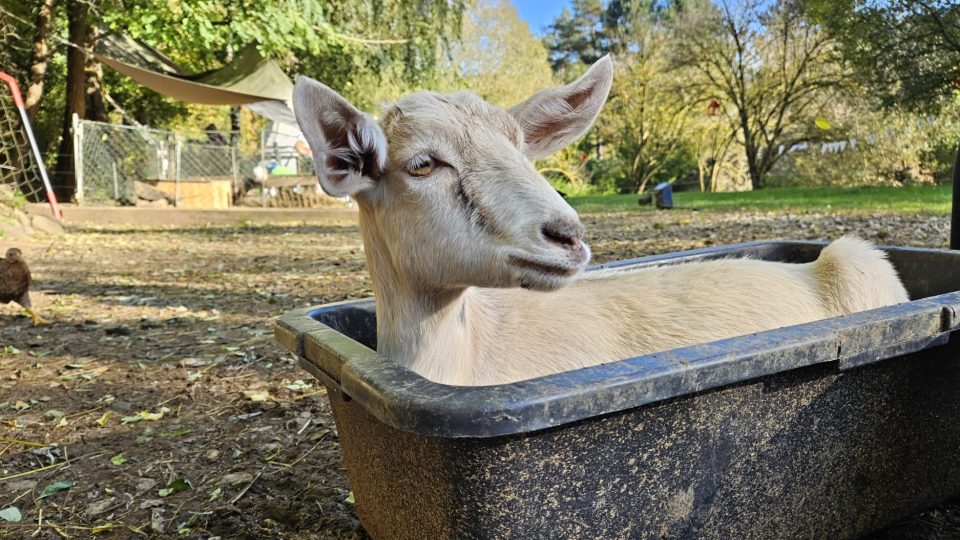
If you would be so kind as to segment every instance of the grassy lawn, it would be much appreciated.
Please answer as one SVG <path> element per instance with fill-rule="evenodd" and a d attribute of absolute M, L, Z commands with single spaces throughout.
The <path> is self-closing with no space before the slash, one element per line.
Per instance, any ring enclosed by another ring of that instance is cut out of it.
<path fill-rule="evenodd" d="M 713 193 L 686 192 L 674 193 L 674 206 L 711 210 L 757 210 L 764 211 L 783 210 L 807 212 L 837 210 L 887 211 L 917 213 L 946 214 L 950 212 L 951 200 L 951 186 L 947 184 L 936 186 L 841 188 L 773 188 L 749 192 Z M 574 196 L 567 200 L 580 212 L 628 211 L 650 211 L 653 206 L 638 206 L 636 195 L 608 195 L 604 196 Z"/>

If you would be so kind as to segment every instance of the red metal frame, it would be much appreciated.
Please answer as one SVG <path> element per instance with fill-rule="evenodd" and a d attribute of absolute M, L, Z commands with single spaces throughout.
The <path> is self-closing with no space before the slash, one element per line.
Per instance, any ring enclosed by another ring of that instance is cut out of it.
<path fill-rule="evenodd" d="M 4 81 L 9 88 L 15 104 L 18 110 L 29 140 L 31 148 L 39 168 L 46 192 L 48 201 L 51 207 L 53 213 L 57 220 L 62 221 L 63 219 L 62 213 L 46 172 L 32 129 L 30 125 L 23 100 L 17 83 L 15 79 L 7 73 L 0 71 L 0 80 Z"/>

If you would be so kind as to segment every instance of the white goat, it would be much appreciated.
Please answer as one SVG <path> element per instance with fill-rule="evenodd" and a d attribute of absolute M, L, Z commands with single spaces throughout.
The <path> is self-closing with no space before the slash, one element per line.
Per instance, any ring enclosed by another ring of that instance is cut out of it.
<path fill-rule="evenodd" d="M 505 112 L 470 94 L 414 93 L 387 108 L 378 124 L 329 88 L 304 76 L 297 79 L 294 95 L 296 117 L 314 153 L 320 184 L 330 195 L 355 197 L 376 299 L 379 352 L 431 380 L 447 384 L 484 385 L 511 382 L 681 346 L 812 321 L 906 301 L 907 294 L 885 254 L 854 238 L 842 238 L 824 249 L 815 263 L 791 264 L 745 259 L 717 260 L 630 271 L 581 272 L 591 255 L 577 214 L 536 171 L 529 160 L 543 157 L 574 141 L 594 123 L 612 83 L 612 62 L 604 57 L 575 83 L 541 92 Z"/>

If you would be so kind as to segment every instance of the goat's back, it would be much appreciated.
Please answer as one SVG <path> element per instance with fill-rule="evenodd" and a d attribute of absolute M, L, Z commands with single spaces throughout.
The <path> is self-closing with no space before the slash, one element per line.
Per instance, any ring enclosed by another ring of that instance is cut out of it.
<path fill-rule="evenodd" d="M 909 300 L 908 294 L 891 263 L 887 259 L 884 252 L 875 248 L 869 243 L 854 237 L 843 237 L 824 248 L 817 260 L 814 267 L 825 305 L 832 315 L 842 315 L 905 302 Z"/>

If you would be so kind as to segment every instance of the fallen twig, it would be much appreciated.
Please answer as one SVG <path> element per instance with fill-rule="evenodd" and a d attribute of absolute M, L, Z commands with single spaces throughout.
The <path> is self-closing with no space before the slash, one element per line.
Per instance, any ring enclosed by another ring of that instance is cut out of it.
<path fill-rule="evenodd" d="M 28 471 L 20 473 L 0 477 L 0 482 L 22 477 L 62 467 L 69 464 L 66 460 L 65 462 L 58 463 L 51 465 L 42 467 Z"/>
<path fill-rule="evenodd" d="M 324 435 L 316 444 L 303 454 L 291 463 L 271 462 L 273 464 L 289 468 L 293 467 L 304 459 L 320 445 L 326 438 Z"/>
<path fill-rule="evenodd" d="M 50 446 L 49 444 L 41 443 L 8 438 L 0 437 L 0 442 L 5 442 L 27 446 L 42 447 Z"/>
<path fill-rule="evenodd" d="M 0 456 L 1 456 L 6 453 L 7 450 L 14 446 L 15 443 L 9 443 L 1 450 L 0 451 Z"/>
<path fill-rule="evenodd" d="M 263 471 L 261 469 L 256 475 L 234 498 L 229 501 L 230 504 L 233 505 L 237 503 L 247 492 L 258 479 L 261 475 Z"/>
<path fill-rule="evenodd" d="M 72 418 L 90 413 L 90 412 L 94 412 L 99 410 L 103 408 L 103 405 L 90 409 L 74 413 L 67 415 L 67 418 Z"/>
<path fill-rule="evenodd" d="M 323 389 L 313 392 L 299 395 L 293 398 L 295 402 L 296 401 L 309 397 L 320 395 L 324 395 L 328 393 L 326 388 L 321 388 Z"/>
<path fill-rule="evenodd" d="M 258 336 L 244 341 L 233 345 L 237 347 L 242 347 L 256 342 L 265 340 L 272 337 L 272 334 L 265 334 L 267 335 Z"/>

